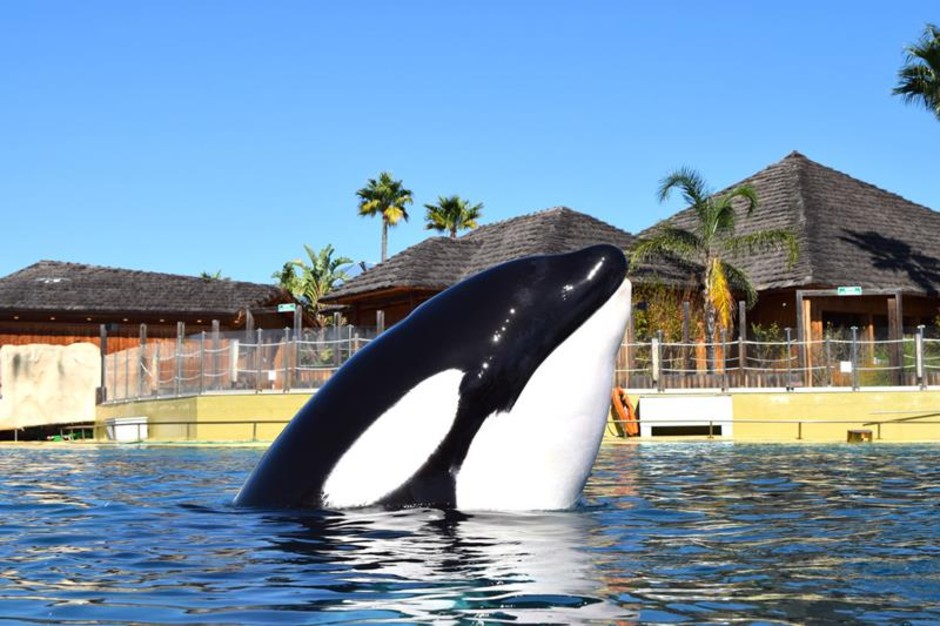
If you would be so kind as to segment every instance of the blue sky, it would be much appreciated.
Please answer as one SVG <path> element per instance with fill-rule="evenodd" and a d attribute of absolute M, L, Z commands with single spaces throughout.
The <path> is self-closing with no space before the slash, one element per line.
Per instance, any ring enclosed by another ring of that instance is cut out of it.
<path fill-rule="evenodd" d="M 940 211 L 940 121 L 890 95 L 906 46 L 920 35 L 926 22 L 940 22 L 937 1 L 647 2 L 462 2 L 171 1 L 11 1 L 0 3 L 0 276 L 45 259 L 186 274 L 220 271 L 233 279 L 265 282 L 287 260 L 330 243 L 343 255 L 372 262 L 380 257 L 380 221 L 357 216 L 355 190 L 386 169 L 415 193 L 409 221 L 390 231 L 390 254 L 426 238 L 423 205 L 455 193 L 484 204 L 484 223 L 564 204 L 636 233 L 682 207 L 655 200 L 656 183 L 671 170 L 687 164 L 699 170 L 715 189 L 732 184 L 797 150 L 819 162 Z"/>

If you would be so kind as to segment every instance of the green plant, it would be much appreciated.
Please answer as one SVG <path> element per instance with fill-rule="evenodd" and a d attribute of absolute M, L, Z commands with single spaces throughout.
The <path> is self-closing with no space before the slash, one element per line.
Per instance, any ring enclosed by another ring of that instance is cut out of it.
<path fill-rule="evenodd" d="M 634 331 L 637 342 L 647 342 L 657 335 L 658 331 L 663 331 L 663 340 L 668 343 L 676 343 L 683 340 L 683 302 L 690 300 L 688 290 L 681 290 L 661 284 L 644 284 L 637 286 L 633 296 L 634 302 L 640 305 L 634 308 Z M 698 336 L 696 329 L 700 326 L 701 313 L 698 307 L 692 306 L 690 312 L 690 332 L 692 339 Z"/>
<path fill-rule="evenodd" d="M 426 212 L 426 229 L 447 232 L 452 240 L 456 239 L 458 230 L 473 229 L 478 226 L 477 221 L 481 216 L 483 207 L 482 203 L 471 205 L 469 201 L 457 195 L 448 197 L 439 196 L 437 204 L 425 204 Z"/>
<path fill-rule="evenodd" d="M 359 215 L 364 216 L 381 216 L 382 222 L 382 237 L 381 260 L 383 263 L 387 258 L 388 229 L 395 226 L 401 220 L 409 220 L 406 205 L 414 203 L 411 190 L 404 188 L 401 180 L 394 180 L 389 172 L 381 172 L 378 179 L 369 179 L 367 185 L 355 192 L 359 199 Z"/>
<path fill-rule="evenodd" d="M 319 251 L 314 251 L 310 246 L 304 245 L 309 261 L 298 259 L 286 262 L 279 271 L 272 274 L 280 286 L 291 294 L 311 314 L 315 317 L 321 326 L 329 324 L 330 320 L 321 313 L 320 298 L 348 279 L 347 269 L 353 260 L 347 257 L 333 257 L 335 250 L 330 243 Z"/>
<path fill-rule="evenodd" d="M 694 218 L 689 229 L 679 227 L 668 221 L 658 226 L 647 236 L 636 240 L 631 255 L 631 271 L 636 271 L 641 263 L 654 256 L 683 263 L 691 262 L 699 266 L 699 285 L 704 320 L 708 364 L 716 364 L 715 345 L 718 328 L 730 329 L 734 310 L 734 292 L 744 292 L 749 305 L 753 305 L 757 296 L 744 271 L 728 261 L 736 255 L 783 247 L 788 251 L 788 263 L 792 265 L 797 258 L 797 240 L 790 231 L 783 229 L 758 230 L 745 234 L 737 234 L 736 229 L 740 211 L 743 216 L 750 216 L 759 207 L 756 190 L 748 185 L 742 185 L 723 193 L 711 194 L 705 181 L 694 169 L 682 168 L 669 174 L 661 181 L 658 193 L 660 201 L 667 201 L 672 191 L 678 190 L 690 207 L 690 212 Z"/>
<path fill-rule="evenodd" d="M 906 47 L 906 63 L 898 72 L 898 84 L 891 93 L 902 97 L 907 104 L 921 104 L 940 121 L 940 28 L 932 24 L 927 24 L 921 37 L 917 42 Z"/>

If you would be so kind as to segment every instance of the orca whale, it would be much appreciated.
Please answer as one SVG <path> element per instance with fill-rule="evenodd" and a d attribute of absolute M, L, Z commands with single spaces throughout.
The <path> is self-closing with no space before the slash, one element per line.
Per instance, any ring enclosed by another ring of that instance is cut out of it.
<path fill-rule="evenodd" d="M 567 254 L 526 257 L 499 265 L 468 278 L 431 298 L 351 358 L 310 398 L 266 452 L 235 497 L 235 505 L 275 508 L 332 508 L 432 506 L 470 510 L 560 510 L 576 505 L 596 457 L 605 426 L 615 359 L 629 317 L 631 290 L 624 254 L 614 246 L 600 245 Z"/>

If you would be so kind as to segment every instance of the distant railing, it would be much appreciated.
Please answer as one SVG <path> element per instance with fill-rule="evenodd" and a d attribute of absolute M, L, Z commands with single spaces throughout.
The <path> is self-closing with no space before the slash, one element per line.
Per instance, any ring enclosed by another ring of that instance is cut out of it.
<path fill-rule="evenodd" d="M 375 338 L 375 328 L 341 326 L 304 330 L 298 334 L 288 328 L 274 331 L 258 329 L 250 333 L 201 333 L 169 340 L 143 341 L 138 346 L 109 354 L 103 360 L 103 401 L 110 402 L 138 399 L 174 397 L 237 391 L 249 392 L 302 390 L 320 387 L 339 367 Z"/>
<path fill-rule="evenodd" d="M 641 389 L 752 388 L 779 388 L 790 390 L 801 388 L 840 387 L 858 390 L 863 387 L 940 385 L 940 339 L 926 339 L 923 326 L 912 336 L 897 340 L 861 340 L 854 326 L 847 335 L 802 342 L 794 340 L 788 331 L 786 341 L 766 341 L 736 340 L 711 343 L 675 343 L 662 341 L 662 332 L 649 341 L 622 344 L 614 382 L 619 386 Z"/>
<path fill-rule="evenodd" d="M 865 387 L 940 385 L 940 339 L 928 339 L 921 326 L 914 335 L 898 340 L 860 340 L 856 327 L 844 335 L 803 342 L 793 340 L 789 331 L 784 341 L 725 340 L 710 344 L 665 342 L 661 333 L 649 341 L 622 344 L 617 361 L 614 384 L 622 387 L 653 390 L 755 388 L 795 389 L 832 387 L 856 390 Z M 142 341 L 141 345 L 107 355 L 103 361 L 104 402 L 197 395 L 207 393 L 309 390 L 322 386 L 338 368 L 377 336 L 374 328 L 341 326 L 306 330 L 298 334 L 289 329 L 252 331 L 249 341 L 245 333 L 201 333 L 172 340 Z"/>

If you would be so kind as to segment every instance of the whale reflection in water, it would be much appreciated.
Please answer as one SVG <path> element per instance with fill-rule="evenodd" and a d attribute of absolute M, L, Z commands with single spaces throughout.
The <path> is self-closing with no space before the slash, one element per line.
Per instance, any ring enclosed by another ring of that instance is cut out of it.
<path fill-rule="evenodd" d="M 432 620 L 435 624 L 479 619 L 522 623 L 629 622 L 637 617 L 615 603 L 587 548 L 595 520 L 582 511 L 542 513 L 500 513 L 464 514 L 453 510 L 407 509 L 399 511 L 357 510 L 340 513 L 312 512 L 292 518 L 303 526 L 272 536 L 273 549 L 294 553 L 294 561 L 318 569 L 318 588 L 342 592 L 344 603 L 322 608 L 349 612 L 352 619 L 405 620 Z"/>

